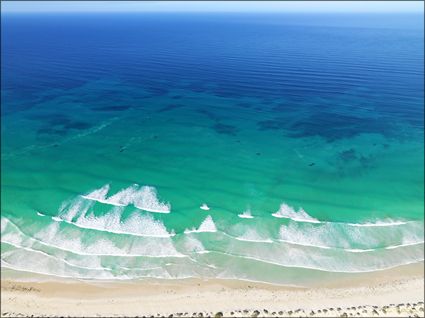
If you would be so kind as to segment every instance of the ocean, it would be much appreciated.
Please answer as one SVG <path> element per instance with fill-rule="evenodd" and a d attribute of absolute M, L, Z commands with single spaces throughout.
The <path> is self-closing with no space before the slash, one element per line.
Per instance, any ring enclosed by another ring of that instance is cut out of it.
<path fill-rule="evenodd" d="M 87 280 L 121 280 L 201 278 L 210 279 L 236 279 L 294 286 L 305 286 L 424 261 L 424 39 L 423 14 L 377 14 L 127 13 L 24 14 L 4 13 L 1 24 L 1 270 Z"/>

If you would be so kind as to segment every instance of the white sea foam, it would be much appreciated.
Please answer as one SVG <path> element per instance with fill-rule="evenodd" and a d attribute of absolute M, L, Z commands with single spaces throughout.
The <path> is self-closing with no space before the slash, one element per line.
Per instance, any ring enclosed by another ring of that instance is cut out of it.
<path fill-rule="evenodd" d="M 101 201 L 106 201 L 106 198 L 108 193 L 110 189 L 110 185 L 108 184 L 105 185 L 99 189 L 97 189 L 85 195 L 82 195 L 82 197 L 90 200 Z"/>
<path fill-rule="evenodd" d="M 125 234 L 139 236 L 162 237 L 170 237 L 176 234 L 173 232 L 168 232 L 164 224 L 148 215 L 142 215 L 134 213 L 122 222 L 121 219 L 121 211 L 117 213 L 117 208 L 115 208 L 110 212 L 101 216 L 95 216 L 92 214 L 78 218 L 76 222 L 70 223 L 79 227 L 84 228 L 119 234 Z"/>
<path fill-rule="evenodd" d="M 251 228 L 250 227 L 243 235 L 236 237 L 235 238 L 235 239 L 243 241 L 255 242 L 268 243 L 273 243 L 273 240 L 263 237 L 257 233 L 258 232 Z"/>
<path fill-rule="evenodd" d="M 164 203 L 159 201 L 157 197 L 157 193 L 155 188 L 146 186 L 140 189 L 137 194 L 133 201 L 136 208 L 147 211 L 151 212 L 164 213 L 170 213 L 171 207 L 169 203 Z"/>
<path fill-rule="evenodd" d="M 342 262 L 337 262 L 334 257 L 315 255 L 313 259 L 311 254 L 308 255 L 304 253 L 295 252 L 283 253 L 278 253 L 266 255 L 260 255 L 253 253 L 242 251 L 240 253 L 232 252 L 213 251 L 212 253 L 220 254 L 225 256 L 237 258 L 243 260 L 248 260 L 290 268 L 298 268 L 341 273 L 362 273 L 378 271 L 394 268 L 399 266 L 418 263 L 424 261 L 423 252 L 422 255 L 418 253 L 413 254 L 405 253 L 403 258 L 396 260 L 394 258 L 390 258 L 387 260 L 375 257 L 370 258 L 368 262 L 364 262 L 362 258 L 354 253 L 352 257 L 346 259 Z"/>
<path fill-rule="evenodd" d="M 297 242 L 291 244 L 268 244 L 264 248 L 260 248 L 255 244 L 235 244 L 235 241 L 223 241 L 223 246 L 217 245 L 218 253 L 229 256 L 287 267 L 304 268 L 334 272 L 363 272 L 379 270 L 419 261 L 423 261 L 423 237 L 421 242 L 404 246 L 393 246 L 377 249 L 364 249 L 351 247 L 347 249 L 335 249 L 328 246 L 323 250 L 319 250 L 302 245 L 296 246 Z M 170 238 L 148 238 L 130 237 L 126 240 L 120 241 L 121 245 L 104 239 L 88 240 L 81 237 L 85 232 L 62 223 L 54 222 L 42 231 L 36 234 L 36 238 L 42 240 L 47 247 L 55 246 L 75 252 L 87 253 L 90 257 L 78 259 L 70 258 L 72 255 L 63 254 L 53 251 L 55 260 L 47 261 L 40 259 L 46 257 L 41 253 L 36 257 L 16 257 L 11 254 L 2 254 L 2 260 L 23 270 L 32 271 L 43 270 L 46 274 L 63 275 L 74 277 L 89 277 L 100 278 L 105 277 L 102 270 L 107 268 L 94 256 L 100 253 L 113 256 L 135 256 L 139 254 L 150 254 L 159 257 L 167 257 L 174 253 L 178 258 L 180 253 L 175 250 Z M 351 227 L 345 225 L 341 230 L 341 224 L 331 224 L 289 223 L 297 230 L 316 235 L 311 229 L 322 228 L 323 233 L 330 230 L 329 237 L 321 237 L 326 241 L 331 238 L 337 240 L 345 235 L 344 230 Z M 17 236 L 11 231 L 14 224 L 2 218 L 2 241 L 8 241 L 14 243 L 18 247 L 23 247 L 28 251 L 41 249 L 31 238 Z M 192 236 L 182 236 L 184 251 L 197 253 L 190 256 L 201 261 L 205 256 L 209 263 L 214 259 L 214 255 L 204 255 L 216 252 L 206 251 L 201 241 Z M 186 276 L 185 267 L 181 273 L 183 263 L 177 258 L 171 264 L 171 268 L 163 271 L 147 274 L 165 278 L 176 277 L 179 273 Z M 249 229 L 238 238 L 254 242 L 265 239 L 253 230 Z M 391 228 L 350 228 L 356 231 L 369 231 L 361 235 L 367 237 L 372 233 L 391 230 Z M 139 263 L 134 259 L 128 259 L 128 263 L 122 264 L 130 270 L 137 270 Z M 204 231 L 211 228 L 212 219 L 209 215 L 198 229 Z M 48 266 L 39 269 L 31 264 L 27 266 L 27 261 L 33 261 L 42 266 Z M 55 266 L 57 261 L 64 261 L 64 265 Z M 99 274 L 95 271 L 87 272 L 93 269 L 99 269 Z M 408 231 L 415 230 L 409 224 Z M 402 230 L 397 225 L 394 230 Z M 114 276 L 114 280 L 124 276 Z M 332 230 L 336 225 L 338 232 Z M 136 274 L 129 272 L 131 278 Z M 399 247 L 399 251 L 390 251 Z M 121 262 L 119 257 L 115 262 Z M 419 228 L 420 222 L 415 225 Z"/>
<path fill-rule="evenodd" d="M 210 210 L 210 209 L 207 204 L 203 203 L 200 207 L 200 209 L 204 210 L 208 211 L 206 210 Z"/>
<path fill-rule="evenodd" d="M 279 233 L 279 240 L 285 242 L 293 244 L 323 248 L 335 248 L 349 250 L 362 250 L 379 249 L 383 247 L 402 246 L 407 246 L 411 244 L 419 244 L 423 242 L 423 222 L 410 222 L 402 226 L 397 225 L 393 227 L 354 227 L 344 223 L 335 223 L 327 222 L 318 224 L 293 222 L 286 225 L 281 225 Z"/>
<path fill-rule="evenodd" d="M 6 228 L 9 223 L 9 220 L 6 218 L 2 216 L 1 217 L 0 221 L 1 229 L 1 233 L 3 234 Z"/>
<path fill-rule="evenodd" d="M 217 232 L 217 229 L 215 224 L 211 216 L 208 215 L 205 219 L 200 225 L 198 229 L 192 228 L 191 230 L 187 229 L 183 232 L 186 234 L 192 233 L 207 232 Z"/>
<path fill-rule="evenodd" d="M 347 225 L 358 227 L 379 227 L 396 226 L 408 224 L 408 222 L 402 221 L 397 221 L 387 220 L 383 221 L 379 220 L 375 222 L 355 223 L 347 223 Z"/>
<path fill-rule="evenodd" d="M 74 219 L 85 215 L 93 205 L 93 202 L 87 201 L 83 199 L 78 197 L 76 199 L 62 203 L 62 204 L 59 210 L 59 215 L 55 217 L 52 217 L 53 220 L 58 221 L 64 221 L 73 222 Z"/>
<path fill-rule="evenodd" d="M 2 233 L 1 240 L 1 242 L 4 242 L 13 245 L 18 245 L 22 244 L 23 238 L 19 233 L 9 231 L 8 233 Z"/>
<path fill-rule="evenodd" d="M 136 184 L 126 188 L 109 197 L 107 197 L 110 188 L 109 183 L 100 188 L 82 196 L 83 198 L 99 202 L 103 204 L 107 204 L 117 206 L 126 206 L 133 204 L 136 208 L 150 212 L 163 213 L 170 213 L 171 209 L 171 205 L 168 203 L 160 202 L 157 196 L 157 192 L 154 187 L 146 186 L 140 187 Z"/>
<path fill-rule="evenodd" d="M 95 256 L 112 256 L 135 257 L 143 256 L 148 257 L 187 257 L 178 252 L 175 248 L 170 238 L 133 237 L 125 241 L 125 245 L 119 247 L 111 241 L 105 238 L 99 238 L 84 244 L 82 242 L 82 237 L 83 233 L 76 229 L 61 229 L 59 223 L 52 223 L 42 230 L 36 233 L 33 238 L 26 235 L 13 223 L 5 219 L 4 224 L 10 224 L 11 228 L 7 233 L 2 232 L 2 241 L 9 244 L 23 246 L 27 248 L 31 248 L 37 244 L 41 244 L 47 247 L 50 247 L 80 255 Z"/>
<path fill-rule="evenodd" d="M 36 212 L 38 216 L 44 217 L 46 215 L 40 212 Z"/>
<path fill-rule="evenodd" d="M 207 252 L 204 247 L 202 243 L 197 239 L 192 236 L 186 236 L 184 239 L 184 247 L 186 251 L 193 253 L 203 253 Z"/>
<path fill-rule="evenodd" d="M 131 186 L 121 190 L 107 199 L 104 203 L 113 205 L 118 206 L 126 206 L 130 204 L 133 204 L 135 199 L 138 197 L 139 188 L 137 184 L 135 184 Z"/>
<path fill-rule="evenodd" d="M 302 208 L 297 211 L 292 207 L 286 204 L 287 203 L 282 203 L 278 211 L 271 215 L 277 218 L 286 218 L 297 222 L 314 223 L 327 224 L 331 224 L 335 225 L 340 224 L 345 226 L 360 227 L 387 227 L 400 226 L 412 223 L 412 221 L 392 220 L 391 219 L 371 221 L 362 223 L 352 223 L 334 222 L 320 221 L 310 215 Z M 239 217 L 243 217 L 240 214 Z"/>
<path fill-rule="evenodd" d="M 94 269 L 89 267 L 85 267 L 72 264 L 64 260 L 42 252 L 26 249 L 19 248 L 12 251 L 2 253 L 2 266 L 8 267 L 17 270 L 42 274 L 73 278 L 89 278 L 96 277 L 96 279 L 112 279 L 115 277 L 105 268 Z"/>
<path fill-rule="evenodd" d="M 240 214 L 238 214 L 238 217 L 242 218 L 246 218 L 250 219 L 255 218 L 252 215 L 250 210 L 249 209 Z"/>
<path fill-rule="evenodd" d="M 62 256 L 63 257 L 58 257 L 54 255 L 51 255 L 47 253 L 40 250 L 35 249 L 31 247 L 24 246 L 8 241 L 9 240 L 5 241 L 2 240 L 2 242 L 6 243 L 20 249 L 31 252 L 32 253 L 36 253 L 44 256 L 47 257 L 55 259 L 69 265 L 86 269 L 101 270 L 109 270 L 109 268 L 102 267 L 100 261 L 100 259 L 96 257 L 96 258 L 91 257 L 91 258 L 86 257 L 79 260 L 79 262 L 75 263 L 71 262 L 67 260 Z"/>
<path fill-rule="evenodd" d="M 285 218 L 290 219 L 294 221 L 301 222 L 320 223 L 320 221 L 312 217 L 305 211 L 301 208 L 297 211 L 292 207 L 284 203 L 282 203 L 278 211 L 271 215 L 277 218 Z"/>

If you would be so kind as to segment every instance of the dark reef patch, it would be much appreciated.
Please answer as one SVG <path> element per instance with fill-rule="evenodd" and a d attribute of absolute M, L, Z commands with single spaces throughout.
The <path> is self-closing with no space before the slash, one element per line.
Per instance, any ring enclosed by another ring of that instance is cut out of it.
<path fill-rule="evenodd" d="M 60 125 L 69 122 L 70 120 L 68 116 L 61 114 L 54 113 L 50 114 L 45 114 L 42 113 L 38 114 L 31 114 L 27 115 L 27 118 L 34 120 L 41 121 L 43 121 L 52 125 Z"/>
<path fill-rule="evenodd" d="M 232 136 L 236 135 L 237 131 L 236 127 L 230 125 L 218 123 L 212 126 L 212 127 L 216 132 L 221 134 L 232 135 Z"/>
<path fill-rule="evenodd" d="M 204 109 L 199 109 L 201 110 L 197 110 L 197 112 L 204 115 L 210 119 L 216 121 L 218 121 L 222 119 L 222 117 L 208 110 Z"/>
<path fill-rule="evenodd" d="M 298 138 L 318 136 L 323 138 L 329 142 L 344 138 L 350 138 L 362 133 L 375 133 L 390 136 L 393 134 L 393 128 L 390 123 L 386 122 L 380 118 L 372 117 L 356 117 L 348 115 L 321 112 L 297 120 L 292 115 L 290 119 L 281 117 L 259 121 L 257 123 L 259 131 L 272 130 L 281 130 L 291 137 Z"/>
<path fill-rule="evenodd" d="M 266 130 L 275 130 L 284 129 L 284 123 L 283 119 L 276 119 L 272 120 L 265 120 L 257 122 L 257 124 L 259 128 L 259 130 L 265 131 Z"/>
<path fill-rule="evenodd" d="M 242 103 L 237 103 L 237 106 L 244 108 L 250 108 L 253 106 L 249 103 L 241 102 Z"/>
<path fill-rule="evenodd" d="M 172 104 L 168 105 L 158 110 L 157 113 L 165 112 L 168 111 L 179 108 L 184 107 L 184 105 L 180 104 Z"/>
<path fill-rule="evenodd" d="M 65 115 L 61 114 L 40 114 L 36 115 L 32 115 L 28 117 L 41 121 L 41 127 L 37 131 L 37 135 L 48 135 L 48 134 L 52 135 L 63 136 L 67 134 L 69 130 L 73 129 L 77 130 L 81 130 L 86 129 L 92 127 L 92 125 L 88 123 L 83 121 L 73 120 L 69 117 Z"/>
<path fill-rule="evenodd" d="M 357 155 L 355 150 L 352 147 L 351 149 L 343 151 L 344 152 L 339 153 L 339 157 L 344 161 L 351 161 L 357 159 Z"/>
<path fill-rule="evenodd" d="M 38 135 L 48 135 L 65 136 L 67 133 L 68 132 L 64 129 L 58 128 L 54 128 L 44 127 L 37 130 L 37 132 Z"/>
<path fill-rule="evenodd" d="M 346 115 L 323 113 L 317 113 L 303 120 L 295 122 L 290 128 L 289 136 L 294 137 L 306 137 L 319 136 L 330 142 L 340 139 L 352 137 L 362 133 L 377 133 L 385 135 L 391 134 L 392 130 L 390 125 L 380 118 L 362 117 L 362 118 Z"/>
<path fill-rule="evenodd" d="M 87 129 L 91 127 L 92 127 L 92 125 L 86 122 L 80 121 L 74 121 L 70 122 L 63 127 L 66 129 L 73 129 L 80 130 Z"/>
<path fill-rule="evenodd" d="M 168 89 L 158 86 L 151 86 L 146 88 L 146 90 L 152 95 L 151 97 L 163 96 L 167 94 L 168 93 Z"/>
<path fill-rule="evenodd" d="M 91 109 L 94 111 L 110 111 L 114 112 L 119 111 L 124 111 L 132 107 L 125 105 L 118 105 L 116 106 L 107 106 L 95 107 Z"/>

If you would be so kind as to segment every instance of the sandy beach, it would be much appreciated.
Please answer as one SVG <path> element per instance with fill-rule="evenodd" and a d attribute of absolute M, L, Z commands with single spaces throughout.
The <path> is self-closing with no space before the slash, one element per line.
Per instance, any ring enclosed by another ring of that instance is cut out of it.
<path fill-rule="evenodd" d="M 66 280 L 58 281 L 35 276 L 27 276 L 20 273 L 4 273 L 1 285 L 2 317 L 19 316 L 70 316 L 74 317 L 91 316 L 186 317 L 191 316 L 202 317 L 309 317 L 313 316 L 328 317 L 360 316 L 405 317 L 424 317 L 424 276 L 423 263 L 375 273 L 362 274 L 353 279 L 331 283 L 327 286 L 308 288 L 296 288 L 230 280 L 199 280 L 191 279 L 175 281 L 167 281 L 149 280 L 129 283 L 99 282 L 85 282 Z"/>

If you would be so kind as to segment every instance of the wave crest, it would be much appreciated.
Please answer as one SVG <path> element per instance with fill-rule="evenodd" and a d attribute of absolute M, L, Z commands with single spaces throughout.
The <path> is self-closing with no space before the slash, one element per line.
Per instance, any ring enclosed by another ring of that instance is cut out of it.
<path fill-rule="evenodd" d="M 146 186 L 141 187 L 136 184 L 121 190 L 115 194 L 109 197 L 107 197 L 111 185 L 107 184 L 85 195 L 82 195 L 83 198 L 99 202 L 103 204 L 107 204 L 117 206 L 127 206 L 132 203 L 136 208 L 150 212 L 163 213 L 170 213 L 171 209 L 171 205 L 168 203 L 160 202 L 157 196 L 157 192 L 154 187 Z"/>

